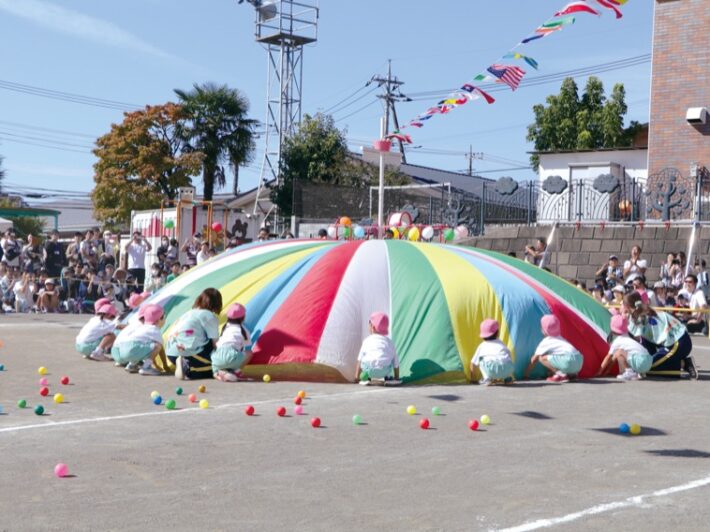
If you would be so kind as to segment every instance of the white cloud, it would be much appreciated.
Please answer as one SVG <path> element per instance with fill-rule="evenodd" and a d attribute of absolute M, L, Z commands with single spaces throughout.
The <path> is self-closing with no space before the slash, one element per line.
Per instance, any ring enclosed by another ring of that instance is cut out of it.
<path fill-rule="evenodd" d="M 104 45 L 131 50 L 165 59 L 176 59 L 175 57 L 117 26 L 110 22 L 61 7 L 52 3 L 41 0 L 0 0 L 0 10 L 30 20 L 35 23 L 46 28 Z"/>

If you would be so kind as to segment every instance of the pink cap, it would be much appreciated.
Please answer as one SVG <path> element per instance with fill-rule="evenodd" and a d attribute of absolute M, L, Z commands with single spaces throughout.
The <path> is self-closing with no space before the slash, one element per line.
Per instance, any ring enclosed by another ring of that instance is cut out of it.
<path fill-rule="evenodd" d="M 498 332 L 499 328 L 499 324 L 496 320 L 492 319 L 485 319 L 480 326 L 480 337 L 485 339 L 494 336 Z"/>
<path fill-rule="evenodd" d="M 549 314 L 542 317 L 541 322 L 541 326 L 543 333 L 547 336 L 561 336 L 561 328 L 559 319 L 555 315 Z"/>
<path fill-rule="evenodd" d="M 644 290 L 637 290 L 637 293 L 640 295 L 641 301 L 644 304 L 648 304 L 649 302 L 649 298 L 648 293 Z"/>
<path fill-rule="evenodd" d="M 376 312 L 371 315 L 369 320 L 372 325 L 377 333 L 383 335 L 387 335 L 389 328 L 389 318 L 385 313 L 381 312 Z"/>
<path fill-rule="evenodd" d="M 147 324 L 153 325 L 159 322 L 162 318 L 164 313 L 163 309 L 160 305 L 154 304 L 149 304 L 144 306 L 143 312 L 144 322 Z"/>
<path fill-rule="evenodd" d="M 241 319 L 245 317 L 246 312 L 246 308 L 242 305 L 238 303 L 234 303 L 228 307 L 227 312 L 227 318 L 232 320 Z"/>
<path fill-rule="evenodd" d="M 137 314 L 138 318 L 143 318 L 146 308 L 150 305 L 142 305 L 138 308 L 138 312 Z"/>
<path fill-rule="evenodd" d="M 127 303 L 128 307 L 133 309 L 139 306 L 143 300 L 144 299 L 141 294 L 136 293 L 132 293 L 129 297 Z"/>
<path fill-rule="evenodd" d="M 104 314 L 109 316 L 114 317 L 117 315 L 117 310 L 112 304 L 108 303 L 103 305 L 98 309 L 98 313 L 100 314 Z"/>
<path fill-rule="evenodd" d="M 100 298 L 94 303 L 94 307 L 95 313 L 98 313 L 99 309 L 103 306 L 109 303 L 110 303 L 110 299 L 106 298 Z"/>
<path fill-rule="evenodd" d="M 623 335 L 628 333 L 628 322 L 623 316 L 619 314 L 612 317 L 611 322 L 611 331 L 618 335 Z"/>

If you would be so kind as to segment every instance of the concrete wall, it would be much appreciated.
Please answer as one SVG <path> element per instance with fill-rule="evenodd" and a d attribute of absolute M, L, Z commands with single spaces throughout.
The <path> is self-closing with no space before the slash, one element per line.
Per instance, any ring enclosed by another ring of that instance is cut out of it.
<path fill-rule="evenodd" d="M 688 251 L 688 243 L 691 232 L 691 227 L 671 227 L 667 230 L 664 226 L 646 226 L 642 229 L 637 226 L 607 226 L 603 229 L 598 226 L 583 226 L 578 230 L 573 226 L 558 227 L 555 234 L 548 263 L 550 269 L 563 278 L 585 280 L 590 286 L 594 279 L 595 271 L 605 262 L 611 254 L 616 254 L 622 263 L 630 256 L 631 247 L 636 244 L 642 247 L 642 258 L 648 261 L 647 279 L 650 283 L 658 279 L 661 265 L 669 252 Z M 466 240 L 461 244 L 507 253 L 514 250 L 519 258 L 523 258 L 525 246 L 533 243 L 538 236 L 550 237 L 551 226 L 527 227 L 487 227 L 485 236 Z M 710 225 L 698 230 L 696 238 L 697 244 L 695 250 L 699 257 L 708 260 L 710 241 Z"/>

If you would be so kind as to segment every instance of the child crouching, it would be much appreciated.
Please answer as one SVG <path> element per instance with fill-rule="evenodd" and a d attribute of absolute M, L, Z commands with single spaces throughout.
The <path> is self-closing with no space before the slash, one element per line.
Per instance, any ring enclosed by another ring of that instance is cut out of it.
<path fill-rule="evenodd" d="M 355 381 L 363 385 L 369 385 L 372 379 L 383 379 L 394 384 L 399 384 L 399 360 L 394 343 L 388 336 L 389 322 L 388 316 L 381 312 L 375 312 L 369 318 L 369 330 L 370 334 L 362 343 L 358 357 Z"/>
<path fill-rule="evenodd" d="M 117 314 L 115 307 L 107 303 L 96 310 L 96 315 L 89 320 L 82 328 L 76 338 L 75 345 L 78 352 L 82 354 L 85 358 L 96 361 L 107 361 L 112 359 L 106 354 L 111 348 L 115 338 L 114 332 L 116 328 L 115 318 Z"/>
<path fill-rule="evenodd" d="M 510 352 L 503 342 L 499 340 L 499 323 L 493 319 L 486 319 L 481 323 L 480 330 L 480 337 L 484 340 L 478 347 L 471 361 L 470 369 L 472 378 L 476 369 L 480 369 L 483 379 L 479 380 L 479 384 L 486 385 L 491 385 L 497 383 L 503 383 L 508 384 L 513 382 L 513 376 L 514 368 Z"/>
<path fill-rule="evenodd" d="M 124 365 L 127 372 L 151 376 L 163 374 L 155 368 L 155 360 L 159 356 L 163 346 L 163 341 L 160 329 L 163 322 L 163 309 L 159 305 L 147 304 L 139 310 L 139 321 L 129 326 L 120 333 L 111 351 L 111 355 L 118 365 Z"/>
<path fill-rule="evenodd" d="M 653 360 L 647 349 L 642 345 L 629 336 L 627 319 L 621 315 L 615 315 L 611 321 L 611 330 L 616 336 L 610 347 L 609 352 L 603 361 L 599 370 L 598 375 L 603 376 L 615 360 L 618 364 L 619 368 L 619 374 L 616 379 L 623 380 L 638 380 L 650 370 L 652 366 Z"/>
<path fill-rule="evenodd" d="M 561 336 L 561 327 L 559 319 L 553 315 L 545 315 L 541 320 L 541 328 L 545 337 L 538 346 L 525 373 L 526 378 L 538 361 L 548 370 L 549 376 L 546 381 L 559 383 L 568 381 L 572 378 L 576 378 L 583 365 L 583 357 L 576 348 Z"/>
<path fill-rule="evenodd" d="M 211 357 L 214 378 L 224 382 L 235 382 L 239 380 L 247 380 L 241 371 L 242 367 L 248 363 L 251 358 L 251 353 L 248 349 L 251 345 L 250 334 L 243 324 L 246 313 L 245 307 L 238 303 L 234 303 L 227 310 L 227 322 L 222 329 L 220 337 L 216 344 L 216 348 Z"/>

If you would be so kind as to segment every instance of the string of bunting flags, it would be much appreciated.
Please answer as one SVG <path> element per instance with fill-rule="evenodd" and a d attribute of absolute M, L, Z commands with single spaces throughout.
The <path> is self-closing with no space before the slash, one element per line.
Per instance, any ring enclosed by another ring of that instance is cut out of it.
<path fill-rule="evenodd" d="M 472 81 L 464 83 L 458 90 L 417 116 L 407 124 L 387 136 L 388 140 L 398 140 L 408 144 L 412 143 L 411 135 L 401 131 L 409 127 L 420 128 L 435 115 L 444 115 L 471 101 L 482 99 L 492 105 L 496 99 L 481 88 L 480 84 L 489 82 L 505 84 L 513 91 L 518 88 L 527 72 L 520 66 L 512 63 L 511 59 L 520 61 L 537 71 L 539 67 L 538 61 L 517 50 L 522 46 L 560 31 L 566 27 L 575 23 L 575 14 L 588 14 L 601 16 L 603 9 L 612 10 L 618 20 L 623 15 L 620 9 L 629 0 L 579 0 L 570 2 L 521 41 L 511 50 L 505 54 L 496 62 L 474 77 Z"/>

